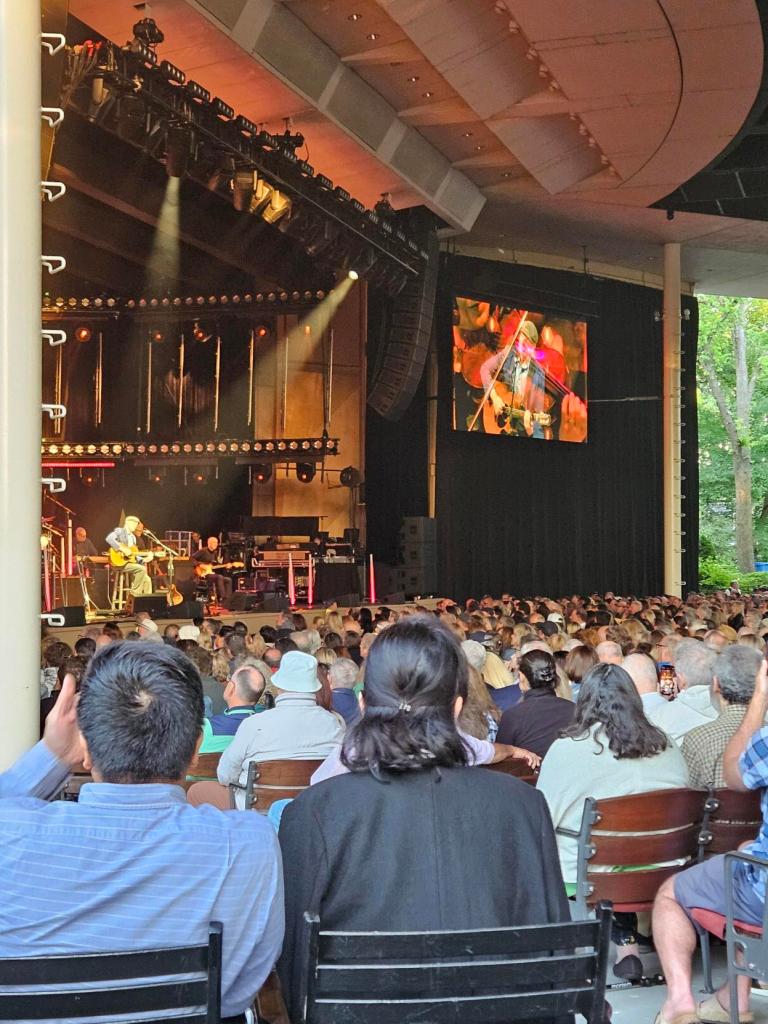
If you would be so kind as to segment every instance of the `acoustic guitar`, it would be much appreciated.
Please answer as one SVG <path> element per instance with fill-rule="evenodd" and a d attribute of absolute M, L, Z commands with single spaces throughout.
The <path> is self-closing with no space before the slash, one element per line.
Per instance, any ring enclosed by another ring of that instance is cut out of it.
<path fill-rule="evenodd" d="M 142 565 L 150 561 L 154 556 L 153 551 L 141 551 L 135 546 L 130 547 L 130 554 L 126 555 L 123 551 L 110 549 L 109 556 L 109 560 L 112 566 L 116 568 L 122 568 L 127 565 L 132 564 Z"/>
<path fill-rule="evenodd" d="M 239 561 L 238 562 L 220 563 L 222 564 L 212 563 L 197 563 L 194 569 L 194 573 L 197 578 L 204 578 L 209 575 L 223 569 L 240 569 L 244 568 L 244 563 Z"/>

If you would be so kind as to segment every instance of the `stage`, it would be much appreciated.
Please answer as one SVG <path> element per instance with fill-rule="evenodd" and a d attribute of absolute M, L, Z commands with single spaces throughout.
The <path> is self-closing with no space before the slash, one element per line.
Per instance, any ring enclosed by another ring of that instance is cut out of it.
<path fill-rule="evenodd" d="M 124 635 L 137 627 L 136 619 L 129 617 L 111 619 L 100 617 L 83 626 L 67 627 L 50 627 L 50 633 L 72 646 L 89 626 L 99 626 L 108 621 L 116 621 Z M 225 611 L 214 617 L 226 625 L 231 625 L 238 621 L 245 622 L 249 634 L 257 633 L 261 627 L 274 625 L 278 614 L 274 612 L 246 612 L 242 613 Z M 312 628 L 312 620 L 328 611 L 328 607 L 317 605 L 310 608 L 299 606 L 289 610 L 305 615 L 308 628 Z M 193 623 L 190 618 L 170 618 L 157 620 L 161 635 L 166 626 L 173 623 L 180 626 Z M 422 606 L 434 611 L 440 598 L 431 598 L 417 602 Z M 414 608 L 412 604 L 392 604 L 387 606 L 396 611 L 400 611 Z M 383 605 L 361 602 L 360 608 L 366 606 L 374 609 Z M 342 613 L 346 614 L 347 608 L 341 606 Z"/>

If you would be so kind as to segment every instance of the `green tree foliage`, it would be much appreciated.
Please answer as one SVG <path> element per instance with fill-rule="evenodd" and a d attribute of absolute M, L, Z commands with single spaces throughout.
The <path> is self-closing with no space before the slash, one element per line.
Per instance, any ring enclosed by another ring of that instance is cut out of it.
<path fill-rule="evenodd" d="M 700 300 L 700 321 L 698 375 L 700 502 L 700 528 L 706 555 L 726 565 L 736 565 L 743 572 L 750 572 L 755 555 L 760 560 L 768 560 L 768 300 L 704 296 Z"/>

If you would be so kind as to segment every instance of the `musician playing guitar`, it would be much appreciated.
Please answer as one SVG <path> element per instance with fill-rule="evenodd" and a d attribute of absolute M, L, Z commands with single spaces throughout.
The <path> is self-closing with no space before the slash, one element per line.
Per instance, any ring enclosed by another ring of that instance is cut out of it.
<path fill-rule="evenodd" d="M 211 566 L 213 571 L 201 570 L 210 590 L 215 590 L 219 604 L 228 608 L 232 593 L 232 580 L 227 576 L 214 570 L 217 566 L 223 568 L 223 561 L 219 546 L 219 541 L 214 535 L 207 539 L 206 545 L 192 554 L 192 559 L 198 567 Z"/>
<path fill-rule="evenodd" d="M 136 531 L 142 525 L 140 519 L 136 515 L 125 516 L 124 525 L 116 527 L 105 539 L 111 550 L 123 558 L 112 558 L 113 564 L 120 562 L 124 559 L 121 569 L 128 579 L 130 592 L 134 597 L 147 595 L 152 593 L 152 583 L 144 564 L 152 558 L 152 552 L 140 553 L 138 548 Z"/>

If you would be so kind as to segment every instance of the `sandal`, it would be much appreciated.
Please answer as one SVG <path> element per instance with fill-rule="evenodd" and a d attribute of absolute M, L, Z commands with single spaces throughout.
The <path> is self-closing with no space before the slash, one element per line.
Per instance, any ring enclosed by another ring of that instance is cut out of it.
<path fill-rule="evenodd" d="M 700 1019 L 695 1012 L 687 1012 L 675 1015 L 673 1018 L 665 1018 L 660 1010 L 654 1020 L 654 1024 L 699 1024 Z"/>
<path fill-rule="evenodd" d="M 707 999 L 699 1003 L 697 1007 L 698 1019 L 704 1024 L 730 1024 L 730 1012 L 723 1007 L 717 998 L 715 993 Z M 754 1016 L 750 1011 L 739 1013 L 739 1020 L 740 1024 L 753 1024 L 754 1020 Z"/>

